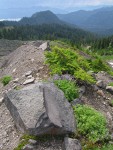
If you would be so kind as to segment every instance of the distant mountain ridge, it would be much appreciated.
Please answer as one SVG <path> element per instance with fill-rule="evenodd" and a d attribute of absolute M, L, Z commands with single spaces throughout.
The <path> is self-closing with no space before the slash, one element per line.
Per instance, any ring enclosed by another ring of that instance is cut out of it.
<path fill-rule="evenodd" d="M 107 32 L 107 30 L 109 30 L 113 28 L 113 7 L 104 7 L 106 8 L 102 8 L 91 11 L 86 11 L 82 10 L 73 12 L 72 13 L 64 14 L 60 14 L 56 16 L 60 17 L 58 18 L 66 22 L 73 24 L 75 24 L 81 28 L 82 28 L 89 31 L 99 33 L 105 32 L 103 31 Z"/>
<path fill-rule="evenodd" d="M 74 28 L 77 28 L 92 32 L 102 35 L 112 35 L 113 33 L 113 7 L 104 7 L 106 8 L 96 9 L 92 11 L 89 11 L 81 10 L 74 12 L 66 14 L 59 14 L 57 15 L 50 11 L 50 10 L 38 12 L 34 13 L 31 17 L 24 17 L 19 21 L 3 21 L 3 23 L 7 26 L 13 26 L 30 25 L 37 25 L 48 24 L 52 24 L 67 25 Z"/>
<path fill-rule="evenodd" d="M 26 17 L 22 18 L 19 22 L 19 24 L 23 25 L 30 24 L 28 25 L 33 25 L 48 24 L 53 24 L 51 23 L 58 24 L 64 24 L 64 22 L 59 19 L 55 14 L 48 10 L 46 11 L 38 12 L 34 14 L 30 17 Z"/>

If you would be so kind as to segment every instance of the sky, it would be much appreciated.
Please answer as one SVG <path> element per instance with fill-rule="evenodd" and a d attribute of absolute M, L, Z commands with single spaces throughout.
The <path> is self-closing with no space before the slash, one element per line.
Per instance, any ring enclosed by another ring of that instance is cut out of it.
<path fill-rule="evenodd" d="M 57 14 L 62 13 L 67 13 L 79 10 L 90 10 L 99 8 L 108 5 L 106 6 L 112 5 L 113 7 L 113 0 L 0 0 L 0 19 L 9 19 L 7 18 L 14 19 L 21 18 L 27 16 L 25 17 L 29 17 L 34 13 L 45 10 L 51 10 L 52 12 Z"/>
<path fill-rule="evenodd" d="M 49 7 L 64 8 L 81 6 L 92 5 L 90 6 L 106 5 L 113 5 L 113 0 L 0 0 L 0 9 L 15 8 L 23 7 L 21 8 L 23 8 L 35 6 L 42 6 L 46 7 L 45 6 Z"/>

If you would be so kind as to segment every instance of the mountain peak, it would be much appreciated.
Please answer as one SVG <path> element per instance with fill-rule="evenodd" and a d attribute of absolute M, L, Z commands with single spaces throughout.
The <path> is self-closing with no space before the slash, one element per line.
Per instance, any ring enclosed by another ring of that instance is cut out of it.
<path fill-rule="evenodd" d="M 60 20 L 54 13 L 49 10 L 47 10 L 45 11 L 37 12 L 30 17 L 22 18 L 20 22 L 20 24 L 26 25 L 27 24 L 32 25 L 47 24 L 53 24 L 51 23 L 56 24 L 61 24 L 64 22 Z"/>
<path fill-rule="evenodd" d="M 47 11 L 42 11 L 34 13 L 31 17 L 34 18 L 38 16 L 39 15 L 45 15 L 43 14 L 48 15 L 56 15 L 54 13 L 49 10 L 45 10 Z"/>

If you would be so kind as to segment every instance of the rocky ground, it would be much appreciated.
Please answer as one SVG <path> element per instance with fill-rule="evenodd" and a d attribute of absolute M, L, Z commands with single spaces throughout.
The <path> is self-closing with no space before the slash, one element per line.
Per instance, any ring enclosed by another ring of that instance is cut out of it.
<path fill-rule="evenodd" d="M 46 80 L 49 76 L 48 72 L 48 68 L 45 64 L 44 66 L 44 49 L 47 45 L 46 46 L 47 43 L 37 41 L 35 42 L 29 42 L 25 43 L 7 56 L 1 59 L 6 61 L 2 61 L 2 65 L 0 71 L 0 78 L 4 76 L 9 75 L 12 77 L 12 81 L 6 86 L 4 87 L 1 82 L 0 85 L 0 131 L 0 150 L 12 150 L 18 145 L 20 137 L 21 137 L 21 133 L 18 132 L 14 125 L 13 119 L 12 118 L 4 103 L 2 103 L 2 98 L 5 92 L 6 92 L 9 90 L 14 88 L 19 89 L 25 86 L 26 86 L 27 83 L 31 82 L 31 84 L 42 80 Z M 43 149 L 53 150 L 55 146 L 58 150 L 62 149 L 61 148 L 61 143 L 55 142 L 55 140 L 52 140 L 54 141 L 50 141 L 47 145 L 47 143 L 40 143 L 40 150 Z M 42 43 L 43 45 L 42 46 L 41 48 L 40 46 Z M 26 84 L 24 83 L 27 82 Z"/>
<path fill-rule="evenodd" d="M 47 47 L 47 42 L 41 41 L 34 41 L 30 42 L 25 42 L 20 45 L 16 50 L 11 53 L 7 56 L 0 58 L 0 78 L 7 75 L 11 76 L 12 78 L 11 82 L 7 85 L 5 86 L 4 87 L 0 81 L 0 150 L 12 150 L 18 145 L 20 137 L 22 136 L 22 134 L 18 132 L 14 124 L 14 122 L 10 114 L 2 100 L 3 97 L 6 92 L 12 89 L 20 89 L 28 85 L 28 84 L 32 84 L 40 81 L 44 81 L 48 79 L 49 77 L 49 71 L 48 67 L 44 63 L 45 59 L 44 55 L 44 51 Z M 113 82 L 113 78 L 112 78 L 107 74 L 105 72 L 101 72 L 97 74 L 96 73 L 95 77 L 97 81 L 96 85 L 93 86 L 85 85 L 86 86 L 82 89 L 85 89 L 81 98 L 81 102 L 90 105 L 101 112 L 101 113 L 105 115 L 108 121 L 108 125 L 110 129 L 110 130 L 112 134 L 113 128 L 113 107 L 112 103 L 113 99 L 113 95 L 109 92 L 111 90 L 106 90 L 106 86 L 107 87 L 109 83 Z M 62 148 L 62 140 L 58 140 L 52 139 L 51 141 L 43 142 L 39 142 L 38 145 L 37 149 L 42 150 L 61 150 Z M 113 93 L 113 88 L 112 91 Z"/>

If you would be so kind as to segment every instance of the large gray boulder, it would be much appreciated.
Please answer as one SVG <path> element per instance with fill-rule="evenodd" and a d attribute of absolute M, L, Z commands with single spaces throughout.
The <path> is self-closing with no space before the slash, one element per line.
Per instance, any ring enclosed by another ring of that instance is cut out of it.
<path fill-rule="evenodd" d="M 52 134 L 60 134 L 71 133 L 75 132 L 75 122 L 72 108 L 71 106 L 64 96 L 63 92 L 56 87 L 53 83 L 36 83 L 38 84 L 31 85 L 22 89 L 17 91 L 15 90 L 10 91 L 4 96 L 5 103 L 11 114 L 19 130 L 23 131 L 21 132 L 26 132 L 33 135 Z"/>

